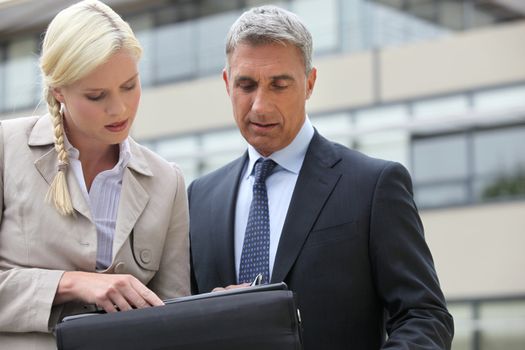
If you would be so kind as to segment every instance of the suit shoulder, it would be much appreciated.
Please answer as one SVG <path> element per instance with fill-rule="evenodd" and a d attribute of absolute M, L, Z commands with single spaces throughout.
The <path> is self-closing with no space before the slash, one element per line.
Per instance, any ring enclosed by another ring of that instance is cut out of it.
<path fill-rule="evenodd" d="M 5 119 L 0 121 L 0 125 L 7 134 L 16 133 L 22 133 L 29 134 L 32 129 L 39 119 L 44 117 L 32 116 L 25 117 L 21 117 L 9 119 Z"/>

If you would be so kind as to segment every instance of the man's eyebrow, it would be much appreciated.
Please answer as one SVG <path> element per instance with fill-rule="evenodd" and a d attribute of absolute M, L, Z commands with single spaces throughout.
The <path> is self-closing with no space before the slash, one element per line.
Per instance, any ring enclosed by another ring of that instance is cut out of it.
<path fill-rule="evenodd" d="M 236 77 L 234 81 L 237 83 L 242 82 L 247 82 L 245 81 L 252 82 L 256 81 L 252 78 L 248 76 L 240 76 Z"/>
<path fill-rule="evenodd" d="M 276 80 L 288 80 L 293 81 L 295 80 L 293 76 L 286 74 L 280 74 L 282 75 L 272 76 L 271 79 L 275 81 Z"/>

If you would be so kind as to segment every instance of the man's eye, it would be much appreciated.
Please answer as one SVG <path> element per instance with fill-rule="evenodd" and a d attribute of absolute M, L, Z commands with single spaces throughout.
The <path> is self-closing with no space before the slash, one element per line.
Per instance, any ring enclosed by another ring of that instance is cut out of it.
<path fill-rule="evenodd" d="M 274 84 L 272 85 L 274 89 L 281 90 L 285 89 L 289 86 L 287 85 L 278 84 Z"/>
<path fill-rule="evenodd" d="M 238 85 L 240 89 L 242 89 L 244 91 L 252 91 L 256 88 L 256 84 L 250 83 L 243 83 Z"/>

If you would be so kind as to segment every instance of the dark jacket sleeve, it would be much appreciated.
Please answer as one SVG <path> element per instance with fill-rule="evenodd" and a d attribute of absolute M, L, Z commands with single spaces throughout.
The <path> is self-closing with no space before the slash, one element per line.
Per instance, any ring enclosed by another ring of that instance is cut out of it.
<path fill-rule="evenodd" d="M 439 283 L 430 251 L 424 239 L 423 227 L 413 199 L 411 178 L 405 168 L 399 164 L 389 162 L 383 169 L 378 179 L 373 197 L 370 221 L 370 254 L 377 290 L 387 312 L 386 327 L 388 338 L 382 349 L 450 349 L 454 330 L 452 316 L 448 313 Z"/>

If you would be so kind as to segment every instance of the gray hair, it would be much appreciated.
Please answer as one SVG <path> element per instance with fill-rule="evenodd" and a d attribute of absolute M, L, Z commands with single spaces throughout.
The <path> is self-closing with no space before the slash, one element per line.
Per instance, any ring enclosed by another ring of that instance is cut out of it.
<path fill-rule="evenodd" d="M 281 8 L 274 6 L 262 6 L 253 8 L 245 12 L 234 22 L 229 31 L 226 38 L 226 51 L 227 59 L 226 66 L 229 71 L 229 58 L 235 49 L 239 44 L 262 45 L 276 43 L 285 45 L 291 44 L 297 47 L 300 51 L 302 55 L 305 67 L 305 73 L 308 75 L 312 68 L 312 38 L 311 34 L 302 21 L 297 15 Z"/>

